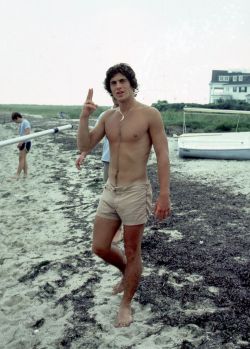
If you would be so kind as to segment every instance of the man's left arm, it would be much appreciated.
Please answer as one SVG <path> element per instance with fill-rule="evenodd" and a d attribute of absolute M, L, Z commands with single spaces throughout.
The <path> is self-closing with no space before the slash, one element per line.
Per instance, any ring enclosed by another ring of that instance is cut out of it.
<path fill-rule="evenodd" d="M 169 156 L 168 143 L 162 120 L 161 115 L 156 109 L 152 109 L 152 114 L 150 118 L 150 133 L 152 141 L 153 146 L 156 154 L 157 160 L 158 175 L 160 188 L 160 192 L 156 202 L 154 212 L 157 219 L 161 220 L 167 218 L 170 214 L 171 210 L 170 193 L 170 167 Z"/>

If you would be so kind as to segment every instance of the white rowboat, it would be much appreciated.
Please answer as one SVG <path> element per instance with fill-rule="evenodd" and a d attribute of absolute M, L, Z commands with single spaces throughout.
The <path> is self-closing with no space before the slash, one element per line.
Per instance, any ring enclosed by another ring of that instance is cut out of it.
<path fill-rule="evenodd" d="M 250 115 L 250 111 L 228 110 L 209 109 L 193 108 L 184 108 L 184 115 L 183 134 L 178 137 L 178 153 L 181 158 L 197 158 L 216 159 L 239 160 L 250 160 L 250 132 L 231 132 L 209 133 L 186 133 L 185 116 L 186 113 L 197 113 L 226 114 L 234 114 L 240 116 L 241 114 Z"/>
<path fill-rule="evenodd" d="M 178 146 L 179 156 L 183 158 L 205 158 L 216 159 L 239 160 L 250 160 L 250 132 L 230 132 L 226 133 L 203 133 L 192 134 L 188 133 L 180 135 L 178 138 Z"/>

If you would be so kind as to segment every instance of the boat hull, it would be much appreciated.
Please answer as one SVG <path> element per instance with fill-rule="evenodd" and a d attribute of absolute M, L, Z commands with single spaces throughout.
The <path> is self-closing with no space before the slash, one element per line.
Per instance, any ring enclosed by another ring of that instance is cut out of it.
<path fill-rule="evenodd" d="M 214 159 L 237 160 L 250 160 L 250 132 L 233 132 L 231 133 L 215 133 L 207 134 L 209 133 L 199 134 L 190 134 L 186 133 L 178 137 L 178 153 L 181 158 L 197 158 Z"/>

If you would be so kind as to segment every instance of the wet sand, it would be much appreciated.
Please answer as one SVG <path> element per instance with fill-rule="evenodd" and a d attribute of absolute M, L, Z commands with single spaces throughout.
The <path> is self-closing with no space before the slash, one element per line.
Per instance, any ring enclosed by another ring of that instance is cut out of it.
<path fill-rule="evenodd" d="M 172 216 L 160 224 L 152 216 L 146 226 L 142 247 L 144 266 L 143 277 L 133 303 L 134 323 L 128 328 L 117 329 L 113 327 L 121 295 L 111 296 L 112 286 L 118 281 L 119 275 L 115 269 L 103 263 L 91 254 L 91 238 L 92 224 L 102 187 L 102 164 L 100 160 L 101 145 L 95 149 L 80 172 L 73 166 L 77 155 L 76 144 L 76 129 L 59 134 L 41 137 L 34 140 L 32 150 L 28 157 L 30 176 L 27 180 L 9 181 L 9 177 L 15 173 L 18 154 L 15 145 L 0 148 L 1 159 L 0 168 L 0 208 L 1 212 L 0 233 L 0 347 L 7 349 L 52 349 L 70 348 L 74 349 L 141 348 L 181 348 L 220 348 L 231 349 L 250 348 L 250 217 L 250 161 L 181 160 L 177 157 L 175 139 L 169 138 L 172 175 L 171 184 L 173 211 Z M 38 131 L 69 122 L 62 120 L 47 120 L 32 117 L 33 130 Z M 153 155 L 149 162 L 148 171 L 155 195 L 158 191 L 155 159 Z M 0 139 L 15 137 L 16 128 L 14 124 L 0 124 Z"/>

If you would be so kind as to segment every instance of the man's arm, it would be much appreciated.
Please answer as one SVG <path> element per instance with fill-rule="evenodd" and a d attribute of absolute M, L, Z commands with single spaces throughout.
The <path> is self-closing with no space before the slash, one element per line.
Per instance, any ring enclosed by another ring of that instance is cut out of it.
<path fill-rule="evenodd" d="M 80 170 L 82 164 L 85 160 L 87 156 L 89 153 L 90 152 L 83 151 L 78 157 L 75 162 L 75 164 L 78 170 Z M 96 127 L 101 119 L 105 113 L 106 112 L 102 112 L 98 117 L 96 121 L 95 126 Z"/>
<path fill-rule="evenodd" d="M 163 219 L 170 215 L 171 208 L 170 197 L 170 165 L 169 158 L 168 143 L 163 124 L 162 120 L 161 115 L 157 110 L 153 109 L 152 110 L 150 121 L 150 128 L 149 128 L 153 146 L 156 154 L 157 159 L 158 175 L 159 181 L 160 191 L 155 207 L 155 216 L 159 219 Z"/>
<path fill-rule="evenodd" d="M 89 89 L 87 97 L 80 115 L 80 120 L 78 130 L 77 141 L 78 149 L 82 152 L 90 152 L 95 146 L 103 137 L 105 133 L 105 130 L 103 118 L 98 123 L 95 128 L 90 131 L 89 128 L 89 118 L 92 112 L 96 109 L 96 105 L 92 102 L 93 93 L 93 89 Z"/>

